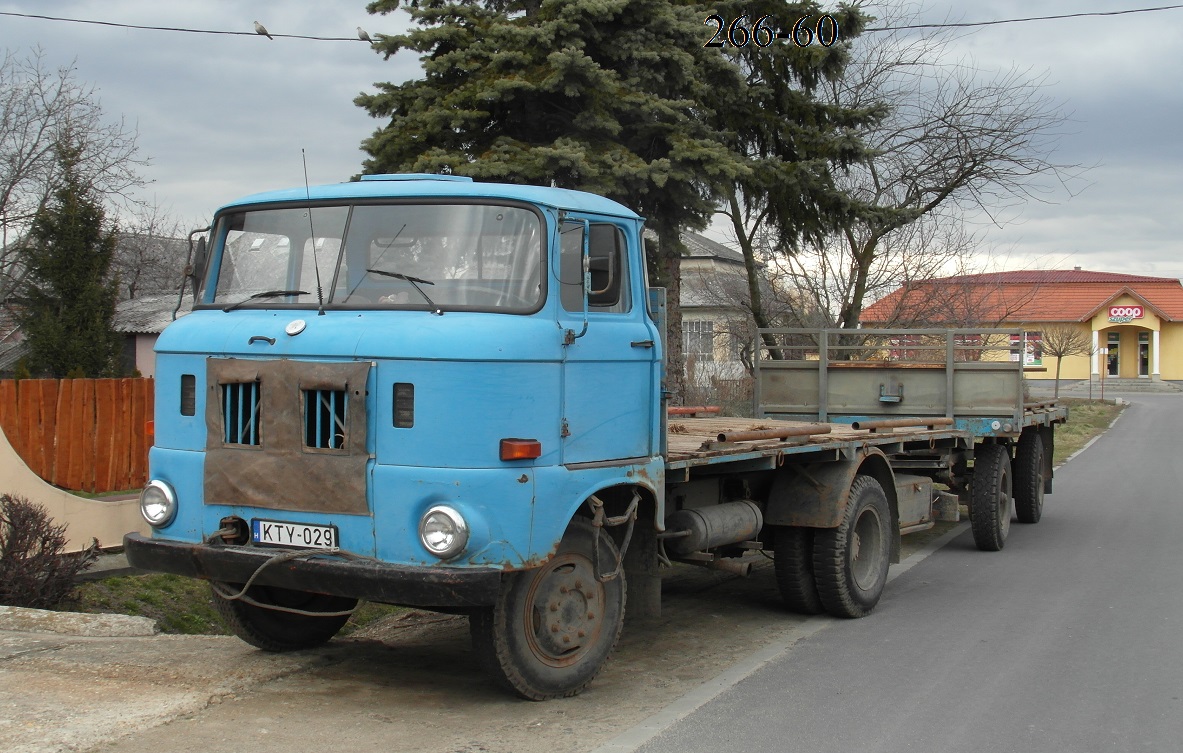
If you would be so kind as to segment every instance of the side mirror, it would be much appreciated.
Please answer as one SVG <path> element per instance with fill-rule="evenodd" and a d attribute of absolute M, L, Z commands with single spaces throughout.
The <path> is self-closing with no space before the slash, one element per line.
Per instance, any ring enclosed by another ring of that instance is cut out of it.
<path fill-rule="evenodd" d="M 191 262 L 187 271 L 187 276 L 192 285 L 194 298 L 196 298 L 200 284 L 205 275 L 207 259 L 208 257 L 206 240 L 204 236 L 199 236 L 197 240 L 195 248 L 191 251 Z"/>

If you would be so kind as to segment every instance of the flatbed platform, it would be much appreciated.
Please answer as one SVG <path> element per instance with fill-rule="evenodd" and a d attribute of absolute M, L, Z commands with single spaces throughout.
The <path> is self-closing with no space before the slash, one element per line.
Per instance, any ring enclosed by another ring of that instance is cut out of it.
<path fill-rule="evenodd" d="M 779 466 L 787 455 L 815 455 L 817 460 L 850 457 L 861 447 L 876 446 L 888 455 L 923 449 L 970 448 L 975 440 L 972 434 L 949 425 L 942 425 L 943 418 L 917 418 L 907 426 L 876 426 L 859 428 L 845 423 L 825 423 L 745 418 L 691 418 L 671 417 L 668 426 L 667 471 L 689 473 L 691 468 L 727 464 L 748 463 L 753 469 Z M 786 436 L 770 436 L 779 433 Z"/>

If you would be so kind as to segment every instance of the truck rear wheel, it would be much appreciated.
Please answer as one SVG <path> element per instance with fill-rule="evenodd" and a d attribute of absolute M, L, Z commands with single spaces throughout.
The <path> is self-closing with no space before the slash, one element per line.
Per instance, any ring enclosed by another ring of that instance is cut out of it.
<path fill-rule="evenodd" d="M 817 530 L 813 537 L 813 563 L 819 599 L 826 612 L 835 617 L 856 618 L 870 613 L 880 599 L 886 582 L 891 550 L 889 532 L 891 517 L 886 496 L 880 484 L 871 476 L 859 475 L 851 486 L 844 518 L 838 528 Z"/>
<path fill-rule="evenodd" d="M 252 586 L 245 595 L 257 604 L 252 604 L 240 599 L 227 599 L 223 593 L 239 593 L 242 584 L 210 583 L 215 608 L 232 632 L 248 644 L 267 651 L 282 652 L 313 648 L 325 644 L 345 625 L 350 615 L 337 613 L 348 612 L 356 607 L 357 599 L 311 593 L 269 586 Z M 334 613 L 329 616 L 319 616 L 274 610 L 266 606 L 277 606 L 309 612 Z"/>
<path fill-rule="evenodd" d="M 1020 523 L 1029 524 L 1038 523 L 1042 515 L 1044 500 L 1045 478 L 1045 449 L 1039 429 L 1023 431 L 1017 444 L 1014 462 L 1014 500 L 1016 517 Z"/>
<path fill-rule="evenodd" d="M 975 453 L 970 510 L 971 527 L 976 546 L 983 551 L 998 551 L 1003 548 L 1010 529 L 1012 509 L 1012 469 L 1008 448 L 1001 444 L 982 445 L 975 449 Z"/>
<path fill-rule="evenodd" d="M 626 590 L 623 573 L 602 583 L 596 575 L 615 569 L 619 553 L 609 534 L 597 531 L 590 522 L 579 517 L 570 524 L 554 556 L 539 568 L 504 575 L 495 606 L 469 614 L 470 628 L 474 651 L 483 666 L 499 683 L 528 700 L 545 700 L 576 695 L 594 679 L 615 647 L 623 624 Z"/>
<path fill-rule="evenodd" d="M 802 614 L 819 614 L 824 610 L 818 593 L 813 564 L 813 529 L 792 526 L 777 526 L 774 535 L 774 566 L 777 585 L 789 610 Z"/>

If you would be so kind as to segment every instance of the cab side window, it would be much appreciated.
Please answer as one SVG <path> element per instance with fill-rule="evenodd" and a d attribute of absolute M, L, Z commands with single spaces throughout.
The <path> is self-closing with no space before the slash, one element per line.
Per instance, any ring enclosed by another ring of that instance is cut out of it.
<path fill-rule="evenodd" d="M 591 284 L 587 292 L 589 312 L 624 313 L 631 310 L 627 246 L 623 231 L 617 226 L 607 223 L 591 223 L 588 243 Z M 583 311 L 583 278 L 581 265 L 584 227 L 581 222 L 565 224 L 561 236 L 560 263 L 560 297 L 564 309 L 571 312 Z"/>

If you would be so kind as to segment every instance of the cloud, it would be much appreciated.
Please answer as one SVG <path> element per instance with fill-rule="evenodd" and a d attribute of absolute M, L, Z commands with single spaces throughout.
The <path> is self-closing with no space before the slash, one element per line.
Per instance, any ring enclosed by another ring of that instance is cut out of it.
<path fill-rule="evenodd" d="M 311 183 L 339 182 L 361 171 L 360 144 L 379 124 L 351 102 L 358 93 L 371 90 L 375 81 L 402 81 L 418 75 L 418 61 L 408 54 L 385 60 L 360 41 L 328 42 L 259 37 L 252 32 L 255 17 L 273 33 L 344 37 L 355 41 L 359 24 L 374 33 L 398 33 L 406 26 L 406 15 L 368 16 L 362 3 L 346 5 L 305 0 L 166 4 L 141 0 L 117 0 L 103 3 L 61 2 L 48 9 L 38 0 L 0 2 L 0 10 L 134 24 L 250 32 L 245 37 L 127 29 L 9 17 L 0 22 L 0 46 L 21 53 L 40 46 L 52 66 L 75 64 L 78 80 L 94 84 L 105 111 L 113 119 L 123 118 L 137 127 L 142 154 L 152 160 L 144 175 L 153 182 L 143 194 L 187 221 L 207 219 L 219 205 L 244 194 L 303 183 L 302 148 L 306 152 Z"/>
<path fill-rule="evenodd" d="M 76 61 L 78 79 L 96 84 L 105 111 L 137 125 L 143 154 L 153 160 L 145 175 L 154 181 L 144 193 L 188 222 L 208 219 L 219 205 L 244 194 L 303 183 L 302 149 L 306 150 L 311 183 L 340 182 L 361 170 L 360 142 L 380 126 L 351 101 L 378 81 L 402 82 L 419 75 L 418 59 L 405 52 L 386 62 L 362 42 L 317 42 L 256 36 L 252 24 L 257 18 L 273 33 L 355 38 L 357 25 L 373 34 L 403 31 L 408 15 L 368 16 L 362 2 L 211 0 L 200 3 L 161 3 L 156 0 L 65 1 L 48 8 L 42 0 L 0 0 L 0 10 L 150 25 L 244 31 L 248 36 L 222 36 L 133 30 L 6 17 L 0 23 L 0 46 L 18 51 L 39 45 L 55 65 Z M 1183 11 L 998 25 L 963 33 L 950 49 L 951 60 L 967 56 L 985 68 L 1004 70 L 1015 67 L 1047 76 L 1047 92 L 1071 114 L 1057 160 L 1098 166 L 1087 175 L 1091 187 L 1075 197 L 1049 205 L 1032 202 L 1023 207 L 1015 225 L 987 233 L 986 244 L 1011 250 L 1010 260 L 1059 260 L 1110 271 L 1183 275 L 1183 264 L 1171 261 L 1179 253 L 1180 223 L 1174 220 L 1183 173 L 1183 147 L 1175 129 L 1183 119 Z M 967 9 L 948 0 L 927 3 L 926 20 L 982 20 L 1112 10 L 1111 0 L 984 0 Z"/>

